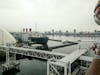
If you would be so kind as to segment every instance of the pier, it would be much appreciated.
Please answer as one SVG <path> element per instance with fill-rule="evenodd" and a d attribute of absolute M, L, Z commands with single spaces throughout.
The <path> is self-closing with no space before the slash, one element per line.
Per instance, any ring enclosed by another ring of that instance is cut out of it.
<path fill-rule="evenodd" d="M 2 46 L 1 44 L 0 49 L 1 51 L 5 51 L 6 53 L 6 63 L 2 65 L 3 69 L 3 73 L 5 71 L 9 71 L 9 70 L 17 68 L 15 69 L 19 69 L 19 67 L 20 63 L 16 61 L 16 54 L 19 54 L 32 57 L 43 59 L 47 60 L 51 59 L 58 60 L 63 58 L 64 56 L 65 58 L 65 54 L 51 52 L 39 50 L 33 49 L 24 48 L 9 46 Z M 10 61 L 10 58 L 9 53 L 13 53 L 14 55 L 13 59 L 14 58 L 15 59 Z"/>
<path fill-rule="evenodd" d="M 68 42 L 68 40 L 65 44 L 65 42 L 62 44 L 57 46 L 49 47 L 49 49 L 55 49 L 68 46 L 75 45 L 79 43 L 73 42 Z"/>
<path fill-rule="evenodd" d="M 57 59 L 58 60 L 64 57 L 66 54 L 58 53 L 50 52 L 41 50 L 31 49 L 25 48 L 15 47 L 1 46 L 0 45 L 0 50 L 3 51 L 7 52 L 6 51 L 6 49 L 9 49 L 9 52 L 12 53 L 19 54 L 32 57 L 43 59 L 47 60 L 50 59 Z"/>
<path fill-rule="evenodd" d="M 49 39 L 49 40 L 58 42 L 62 42 L 62 40 L 53 39 Z"/>
<path fill-rule="evenodd" d="M 90 62 L 91 63 L 93 59 L 93 57 L 91 57 L 84 55 L 89 51 L 85 49 L 81 50 L 77 50 L 70 54 L 66 55 L 66 56 L 59 60 L 49 60 L 47 64 L 47 70 L 48 68 L 47 72 L 48 70 L 47 75 L 57 75 L 55 74 L 60 75 L 82 75 L 84 71 L 82 70 L 86 70 L 89 66 Z"/>
<path fill-rule="evenodd" d="M 22 48 L 18 47 L 8 46 L 4 46 L 0 45 L 0 50 L 3 51 L 8 52 L 9 50 L 9 53 L 18 54 L 19 54 L 27 56 L 38 58 L 47 60 L 47 75 L 56 75 L 54 74 L 61 75 L 73 75 L 75 73 L 77 74 L 80 70 L 81 69 L 85 67 L 82 67 L 82 64 L 78 64 L 79 61 L 86 61 L 91 62 L 93 58 L 91 57 L 85 56 L 85 54 L 89 51 L 86 49 L 80 49 L 76 50 L 70 54 L 54 53 L 55 52 L 44 51 L 33 49 Z M 8 71 L 6 70 L 12 69 L 14 68 L 19 69 L 20 63 L 19 64 L 16 60 L 12 63 L 10 62 L 9 61 L 9 54 L 6 54 L 7 60 L 5 64 L 1 65 L 3 66 L 3 71 Z M 10 63 L 8 64 L 7 65 L 8 61 Z M 76 66 L 76 67 L 74 66 L 75 64 Z M 73 68 L 74 67 L 76 68 Z"/>

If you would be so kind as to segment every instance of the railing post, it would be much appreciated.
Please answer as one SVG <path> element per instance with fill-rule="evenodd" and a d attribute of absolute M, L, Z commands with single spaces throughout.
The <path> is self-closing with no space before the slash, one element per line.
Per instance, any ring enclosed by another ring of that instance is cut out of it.
<path fill-rule="evenodd" d="M 64 69 L 64 75 L 68 75 L 68 70 L 67 72 L 68 68 L 68 63 L 63 63 L 65 64 Z"/>
<path fill-rule="evenodd" d="M 68 72 L 69 70 L 68 75 L 71 75 L 71 64 L 72 63 L 68 62 Z"/>

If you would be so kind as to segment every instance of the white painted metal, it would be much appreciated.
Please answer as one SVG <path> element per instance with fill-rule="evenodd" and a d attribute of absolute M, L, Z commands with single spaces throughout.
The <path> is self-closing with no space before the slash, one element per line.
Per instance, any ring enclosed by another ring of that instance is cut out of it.
<path fill-rule="evenodd" d="M 50 75 L 49 72 L 50 71 L 49 64 L 50 61 L 48 59 L 47 64 L 47 75 Z"/>
<path fill-rule="evenodd" d="M 6 63 L 2 64 L 3 69 L 3 73 L 5 71 L 7 71 L 13 68 L 19 69 L 19 64 L 16 60 L 16 54 L 14 52 L 13 58 L 15 59 L 11 60 L 9 54 L 10 48 L 10 44 L 7 44 L 5 50 L 6 48 Z"/>
<path fill-rule="evenodd" d="M 71 64 L 76 60 L 80 58 L 80 56 L 87 52 L 87 50 L 77 50 L 71 54 L 67 55 L 61 59 L 57 61 L 55 60 L 51 61 L 53 60 L 49 61 L 49 64 L 47 68 L 48 68 L 48 70 L 50 69 L 49 65 L 54 64 L 52 65 L 57 65 L 63 67 L 64 67 L 64 75 L 71 75 L 72 74 L 71 71 Z M 48 74 L 48 75 L 52 75 L 52 73 L 51 73 L 48 71 L 47 70 Z"/>
<path fill-rule="evenodd" d="M 50 73 L 50 68 L 52 68 L 52 72 L 53 71 L 58 75 L 62 75 L 60 73 L 54 65 L 59 66 L 64 68 L 64 73 L 62 74 L 67 75 L 71 75 L 71 65 L 74 61 L 78 59 L 82 60 L 86 57 L 82 56 L 80 56 L 86 53 L 88 51 L 86 50 L 77 50 L 72 53 L 68 55 L 64 54 L 51 52 L 38 50 L 33 49 L 29 49 L 23 48 L 14 47 L 0 46 L 0 50 L 5 51 L 6 51 L 8 50 L 6 49 L 10 49 L 8 51 L 10 52 L 12 53 L 24 55 L 38 58 L 50 60 L 47 62 L 47 75 L 53 75 L 53 73 Z M 9 60 L 9 57 L 7 57 L 7 64 Z M 53 62 L 52 60 L 53 58 Z M 16 58 L 16 55 L 15 56 Z"/>
<path fill-rule="evenodd" d="M 68 75 L 71 75 L 71 64 L 72 63 L 68 62 L 68 71 L 69 69 Z"/>
<path fill-rule="evenodd" d="M 9 48 L 6 47 L 6 64 L 9 65 Z M 9 47 L 9 46 L 8 45 L 8 47 Z"/>
<path fill-rule="evenodd" d="M 67 72 L 68 64 L 69 63 L 65 63 L 64 70 L 64 75 L 68 75 L 67 74 L 68 70 Z"/>
<path fill-rule="evenodd" d="M 82 50 L 77 50 L 70 54 L 65 56 L 65 57 L 60 60 L 60 61 L 64 62 L 68 62 L 72 63 L 77 59 L 83 54 L 87 52 L 88 51 L 84 49 Z"/>
<path fill-rule="evenodd" d="M 16 47 L 10 47 L 9 48 L 9 52 L 23 55 L 34 57 L 48 60 L 49 59 L 60 59 L 64 57 L 65 55 L 66 54 L 56 53 L 52 52 L 44 51 L 33 49 L 22 48 Z M 0 50 L 5 51 L 6 51 L 6 47 L 7 49 L 8 47 L 4 46 L 0 46 Z"/>
<path fill-rule="evenodd" d="M 80 56 L 79 59 L 82 60 L 86 61 L 91 62 L 93 61 L 93 57 L 85 56 Z"/>
<path fill-rule="evenodd" d="M 62 67 L 64 70 L 63 74 L 66 75 L 67 75 L 67 64 L 62 62 L 61 63 L 65 66 L 62 66 L 58 64 L 54 63 L 57 62 L 58 62 L 60 61 L 52 60 L 48 62 L 47 70 L 50 70 L 48 71 L 47 71 L 47 75 L 55 75 L 55 73 L 58 75 L 62 75 L 60 71 L 59 72 L 59 68 L 57 68 L 57 66 Z M 50 71 L 52 68 L 52 72 Z"/>

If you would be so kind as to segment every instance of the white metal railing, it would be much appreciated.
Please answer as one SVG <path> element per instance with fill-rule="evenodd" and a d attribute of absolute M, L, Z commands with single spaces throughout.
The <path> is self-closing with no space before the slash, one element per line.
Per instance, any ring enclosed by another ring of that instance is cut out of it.
<path fill-rule="evenodd" d="M 71 75 L 71 64 L 68 62 L 62 62 L 58 60 L 49 60 L 47 63 L 47 75 Z M 61 66 L 61 64 L 62 64 L 62 65 Z"/>
<path fill-rule="evenodd" d="M 47 59 L 46 60 L 54 58 L 55 59 L 60 59 L 66 56 L 64 55 L 66 54 L 57 53 L 45 51 L 38 50 L 32 49 L 23 48 L 15 47 L 1 46 L 0 45 L 0 50 L 5 51 L 6 51 L 7 48 L 9 48 L 9 52 L 13 53 L 18 54 L 29 56 L 43 59 Z"/>

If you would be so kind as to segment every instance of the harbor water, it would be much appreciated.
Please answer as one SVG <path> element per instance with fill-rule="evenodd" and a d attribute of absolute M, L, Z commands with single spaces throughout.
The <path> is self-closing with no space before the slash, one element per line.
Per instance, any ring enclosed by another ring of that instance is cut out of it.
<path fill-rule="evenodd" d="M 13 71 L 12 71 L 8 73 L 2 73 L 2 68 L 1 65 L 5 62 L 0 62 L 0 75 L 47 75 L 47 61 L 46 60 L 42 60 L 33 58 L 34 59 L 30 60 L 26 58 L 24 59 L 17 60 L 20 62 L 20 71 L 17 72 Z M 62 53 L 67 54 L 69 54 L 78 49 L 86 49 L 91 47 L 93 43 L 97 42 L 98 44 L 100 41 L 99 42 L 100 38 L 100 37 L 74 37 L 60 36 L 49 36 L 49 38 L 54 39 L 56 39 L 64 41 L 72 41 L 77 42 L 77 39 L 79 41 L 80 39 L 81 43 L 80 41 L 79 44 L 66 47 L 64 47 L 52 50 L 52 52 Z M 49 47 L 59 45 L 59 42 L 52 41 L 48 41 L 48 46 L 51 46 Z M 91 52 L 90 56 L 92 54 Z M 92 50 L 91 51 L 92 53 Z"/>

